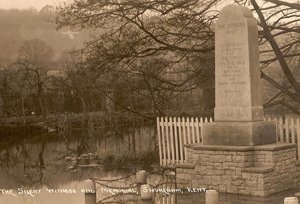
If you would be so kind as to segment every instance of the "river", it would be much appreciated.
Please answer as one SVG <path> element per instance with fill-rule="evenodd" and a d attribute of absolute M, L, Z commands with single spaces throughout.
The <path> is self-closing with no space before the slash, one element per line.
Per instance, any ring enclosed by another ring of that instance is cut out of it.
<path fill-rule="evenodd" d="M 177 190 L 174 172 L 165 171 L 168 175 L 162 175 L 161 169 L 157 168 L 158 164 L 155 125 L 124 126 L 119 126 L 96 128 L 92 130 L 85 129 L 56 133 L 48 133 L 33 135 L 20 134 L 18 139 L 1 148 L 0 153 L 0 204 L 65 204 L 69 203 L 76 204 L 84 204 L 85 180 L 92 179 L 97 182 L 97 202 L 102 203 L 140 203 L 140 194 L 136 193 L 135 173 L 141 169 L 147 169 L 149 174 L 147 182 L 151 185 L 151 189 L 156 192 L 152 203 L 169 204 L 188 204 L 205 203 L 205 192 L 191 192 L 187 189 L 173 193 L 168 192 Z M 225 204 L 282 204 L 284 197 L 295 192 L 283 192 L 283 193 L 265 197 L 240 196 L 229 194 L 220 194 L 220 203 Z M 122 189 L 127 189 L 126 194 Z"/>

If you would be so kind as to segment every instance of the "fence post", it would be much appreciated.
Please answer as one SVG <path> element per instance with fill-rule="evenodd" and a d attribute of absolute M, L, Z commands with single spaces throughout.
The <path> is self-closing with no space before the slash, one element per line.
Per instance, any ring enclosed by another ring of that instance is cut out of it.
<path fill-rule="evenodd" d="M 179 141 L 180 151 L 180 157 L 181 163 L 184 163 L 185 161 L 183 155 L 184 151 L 183 142 L 182 131 L 183 127 L 182 129 L 181 118 L 179 117 L 177 118 L 178 132 Z"/>
<path fill-rule="evenodd" d="M 188 116 L 186 120 L 187 134 L 187 143 L 190 144 L 191 144 L 191 140 L 190 127 L 190 119 Z"/>
<path fill-rule="evenodd" d="M 284 126 L 282 117 L 280 115 L 279 120 L 279 128 L 280 142 L 284 142 L 283 131 L 284 133 Z"/>
<path fill-rule="evenodd" d="M 203 130 L 202 132 L 203 128 L 202 129 L 203 125 L 203 119 L 201 116 L 200 121 L 200 128 L 201 126 L 200 133 L 201 141 L 203 144 Z"/>
<path fill-rule="evenodd" d="M 178 128 L 177 124 L 177 120 L 175 116 L 173 119 L 174 134 L 175 140 L 175 159 L 176 163 L 179 163 L 180 162 L 179 157 L 180 150 L 179 149 L 178 145 L 178 141 L 177 126 Z"/>
<path fill-rule="evenodd" d="M 140 170 L 142 171 L 138 171 L 136 174 L 136 180 L 137 184 L 146 184 L 147 182 L 147 172 L 144 170 Z"/>
<path fill-rule="evenodd" d="M 200 134 L 199 127 L 200 129 L 199 124 L 199 119 L 197 116 L 195 120 L 196 135 L 196 142 L 199 143 L 200 143 Z"/>
<path fill-rule="evenodd" d="M 205 194 L 205 204 L 219 204 L 219 196 L 217 191 L 215 190 L 207 190 Z"/>
<path fill-rule="evenodd" d="M 299 204 L 298 199 L 297 197 L 286 197 L 284 200 L 284 204 Z"/>
<path fill-rule="evenodd" d="M 182 117 L 182 121 L 183 133 L 183 139 L 184 153 L 184 160 L 185 162 L 187 158 L 186 154 L 187 156 L 187 148 L 184 146 L 187 144 L 186 133 L 186 126 L 185 119 L 186 118 Z"/>
<path fill-rule="evenodd" d="M 297 141 L 297 159 L 300 160 L 300 125 L 299 118 L 297 118 L 296 123 L 296 127 Z"/>
<path fill-rule="evenodd" d="M 196 142 L 195 135 L 195 127 L 196 127 L 194 122 L 194 118 L 192 116 L 190 126 L 191 126 L 192 134 L 191 133 L 192 138 L 191 143 L 194 143 L 192 144 L 196 143 L 195 140 Z"/>
<path fill-rule="evenodd" d="M 152 200 L 152 192 L 150 190 L 150 186 L 149 184 L 145 184 L 141 186 L 141 200 Z"/>
<path fill-rule="evenodd" d="M 166 157 L 167 159 L 166 152 L 166 146 L 165 142 L 166 143 L 165 128 L 168 128 L 166 127 L 165 126 L 164 119 L 162 116 L 160 119 L 160 124 L 162 127 L 161 126 L 162 134 L 162 143 L 163 159 L 163 166 L 167 166 L 167 161 Z"/>
<path fill-rule="evenodd" d="M 89 179 L 84 182 L 85 196 L 85 204 L 96 204 L 96 185 L 93 181 Z"/>
<path fill-rule="evenodd" d="M 291 141 L 294 145 L 296 143 L 295 134 L 295 120 L 294 122 L 295 118 L 293 117 L 291 117 L 291 133 L 292 139 L 291 137 L 292 141 Z"/>
<path fill-rule="evenodd" d="M 162 140 L 160 132 L 161 134 L 160 119 L 161 118 L 157 117 L 157 128 L 158 144 L 159 154 L 160 162 L 160 166 L 163 166 L 163 161 L 162 152 L 163 150 L 162 151 L 162 146 L 161 142 Z"/>
<path fill-rule="evenodd" d="M 289 121 L 287 117 L 285 119 L 285 127 L 284 125 L 285 129 L 285 135 L 286 141 L 284 141 L 290 143 L 289 132 Z"/>
<path fill-rule="evenodd" d="M 171 164 L 174 164 L 176 160 L 175 155 L 174 145 L 174 141 L 173 126 L 174 128 L 173 118 L 171 117 L 169 117 L 169 121 L 170 133 L 170 140 L 171 156 L 172 154 L 171 159 Z"/>
<path fill-rule="evenodd" d="M 166 151 L 167 155 L 167 159 L 166 157 L 167 164 L 170 164 L 171 162 L 171 155 L 170 157 L 171 153 L 170 146 L 169 127 L 168 117 L 165 117 L 165 124 L 164 122 L 166 130 L 166 134 L 165 137 L 166 135 L 167 149 Z"/>

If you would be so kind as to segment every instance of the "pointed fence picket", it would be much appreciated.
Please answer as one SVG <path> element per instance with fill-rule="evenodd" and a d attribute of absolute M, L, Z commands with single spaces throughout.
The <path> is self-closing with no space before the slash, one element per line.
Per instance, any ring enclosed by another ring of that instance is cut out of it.
<path fill-rule="evenodd" d="M 157 117 L 157 129 L 160 163 L 161 166 L 167 166 L 171 164 L 181 164 L 186 162 L 186 156 L 187 154 L 185 145 L 197 143 L 201 143 L 203 140 L 201 133 L 201 130 L 203 123 L 213 122 L 212 118 L 197 118 L 171 117 Z"/>
<path fill-rule="evenodd" d="M 202 143 L 203 137 L 201 134 L 202 125 L 205 123 L 213 122 L 213 118 L 207 118 L 199 117 L 194 118 L 176 117 L 157 117 L 157 130 L 159 151 L 160 163 L 161 166 L 167 166 L 175 164 L 181 164 L 186 162 L 187 149 L 186 149 L 185 145 L 197 143 Z M 297 116 L 273 117 L 267 115 L 264 119 L 266 121 L 276 121 L 277 127 L 277 134 L 276 138 L 277 142 L 285 142 L 295 144 L 297 144 L 297 159 L 300 160 L 300 117 Z"/>
<path fill-rule="evenodd" d="M 277 141 L 280 142 L 285 142 L 295 144 L 297 145 L 297 159 L 300 160 L 300 126 L 299 122 L 300 118 L 299 116 L 286 116 L 285 119 L 281 117 L 274 117 L 274 119 L 277 123 Z"/>

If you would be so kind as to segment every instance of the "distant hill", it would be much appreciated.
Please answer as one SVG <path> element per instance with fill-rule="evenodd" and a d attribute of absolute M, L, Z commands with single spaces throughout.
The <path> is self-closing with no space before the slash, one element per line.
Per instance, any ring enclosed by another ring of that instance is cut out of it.
<path fill-rule="evenodd" d="M 55 58 L 59 58 L 62 52 L 74 48 L 79 48 L 83 46 L 84 41 L 88 39 L 89 35 L 88 31 L 80 31 L 70 30 L 77 33 L 68 32 L 71 31 L 67 29 L 56 31 L 56 25 L 54 21 L 55 17 L 55 11 L 54 7 L 50 6 L 46 6 L 39 11 L 33 10 L 0 10 L 0 49 L 1 47 L 0 56 L 0 61 L 4 61 L 14 59 L 17 55 L 20 46 L 24 40 L 30 40 L 36 38 L 44 41 L 53 47 L 55 54 Z"/>

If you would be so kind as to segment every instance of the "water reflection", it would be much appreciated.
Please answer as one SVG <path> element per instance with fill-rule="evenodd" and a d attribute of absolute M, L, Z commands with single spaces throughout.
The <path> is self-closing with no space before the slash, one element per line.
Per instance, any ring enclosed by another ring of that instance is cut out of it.
<path fill-rule="evenodd" d="M 20 139 L 0 149 L 0 188 L 14 188 L 17 186 L 38 186 L 67 183 L 74 179 L 74 174 L 80 174 L 80 168 L 95 166 L 101 168 L 100 164 L 97 164 L 97 159 L 101 160 L 105 155 L 110 154 L 115 156 L 120 156 L 134 154 L 140 154 L 147 151 L 151 152 L 155 151 L 155 134 L 153 126 L 145 125 L 137 127 L 131 127 L 121 126 L 113 128 L 102 128 L 94 129 L 92 132 L 85 130 L 74 131 L 69 133 L 64 133 L 36 135 L 30 135 L 26 137 L 20 134 Z M 92 161 L 95 164 L 89 166 Z M 93 157 L 93 155 L 97 155 L 97 158 Z"/>
<path fill-rule="evenodd" d="M 117 159 L 131 154 L 141 156 L 143 152 L 150 151 L 156 151 L 154 126 L 146 126 L 132 127 L 122 126 L 89 130 L 83 130 L 67 133 L 36 135 L 31 135 L 27 138 L 20 134 L 20 139 L 0 149 L 0 204 L 64 204 L 68 203 L 77 204 L 84 204 L 84 194 L 81 189 L 84 189 L 84 180 L 91 178 L 97 182 L 97 199 L 98 203 L 122 203 L 126 204 L 137 203 L 182 204 L 192 204 L 205 203 L 205 193 L 192 193 L 184 192 L 168 193 L 160 191 L 155 192 L 151 201 L 142 201 L 139 194 L 134 191 L 129 191 L 124 193 L 124 189 L 134 189 L 138 190 L 135 179 L 135 174 L 139 167 L 127 165 L 127 168 L 112 168 L 108 170 L 99 161 L 105 161 L 109 162 L 113 159 L 118 163 L 123 165 L 130 162 L 126 160 L 125 162 Z M 289 196 L 294 194 L 294 192 L 283 192 L 283 193 L 265 197 L 259 197 L 241 196 L 229 194 L 220 194 L 220 203 L 225 204 L 282 204 L 284 197 Z M 174 175 L 165 175 L 155 172 L 150 172 L 147 182 L 154 189 L 176 189 L 176 181 Z M 29 190 L 37 190 L 30 193 L 18 190 L 18 188 Z"/>

